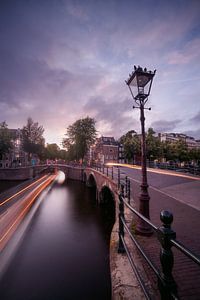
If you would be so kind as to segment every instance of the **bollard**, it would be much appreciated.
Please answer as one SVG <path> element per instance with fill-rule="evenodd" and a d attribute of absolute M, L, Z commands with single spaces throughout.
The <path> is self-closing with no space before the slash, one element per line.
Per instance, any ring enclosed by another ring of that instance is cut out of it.
<path fill-rule="evenodd" d="M 158 238 L 161 244 L 160 257 L 161 267 L 162 265 L 162 271 L 161 276 L 158 280 L 158 286 L 160 291 L 161 297 L 162 300 L 167 300 L 174 299 L 173 294 L 178 300 L 177 291 L 177 286 L 172 274 L 172 271 L 174 262 L 174 258 L 173 253 L 171 249 L 172 245 L 171 244 L 170 239 L 174 239 L 176 238 L 176 234 L 171 228 L 171 224 L 173 221 L 173 215 L 171 212 L 165 211 L 161 211 L 160 216 L 160 218 L 163 224 L 158 230 L 157 232 L 158 236 Z"/>
<path fill-rule="evenodd" d="M 118 253 L 125 253 L 125 249 L 123 244 L 121 236 L 122 237 L 124 237 L 124 227 L 123 223 L 121 219 L 122 217 L 124 220 L 124 205 L 123 201 L 124 193 L 124 187 L 125 186 L 121 185 L 121 190 L 119 196 L 119 233 L 118 231 L 119 236 Z"/>
<path fill-rule="evenodd" d="M 128 189 L 127 194 L 128 202 L 130 205 L 130 193 L 131 195 L 130 190 L 130 180 L 129 178 L 127 183 L 128 183 L 127 191 Z"/>

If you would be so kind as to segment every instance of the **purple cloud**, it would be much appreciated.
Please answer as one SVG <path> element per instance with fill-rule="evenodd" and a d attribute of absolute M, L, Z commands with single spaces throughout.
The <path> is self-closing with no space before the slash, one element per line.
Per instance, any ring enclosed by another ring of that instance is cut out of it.
<path fill-rule="evenodd" d="M 179 120 L 168 121 L 164 120 L 159 120 L 151 123 L 151 127 L 157 132 L 169 132 L 174 130 L 181 121 Z"/>

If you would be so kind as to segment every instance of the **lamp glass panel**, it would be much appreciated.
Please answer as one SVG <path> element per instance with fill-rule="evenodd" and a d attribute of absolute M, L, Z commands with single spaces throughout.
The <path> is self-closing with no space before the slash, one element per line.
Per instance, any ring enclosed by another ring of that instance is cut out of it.
<path fill-rule="evenodd" d="M 147 75 L 141 74 L 142 75 L 138 74 L 138 86 L 141 87 L 145 87 L 146 84 L 147 86 L 147 84 L 151 79 L 152 78 Z"/>
<path fill-rule="evenodd" d="M 150 79 L 144 87 L 144 93 L 145 95 L 149 95 L 150 91 L 151 80 Z"/>
<path fill-rule="evenodd" d="M 135 75 L 131 81 L 129 85 L 133 86 L 137 86 L 138 85 L 137 80 L 137 76 Z"/>

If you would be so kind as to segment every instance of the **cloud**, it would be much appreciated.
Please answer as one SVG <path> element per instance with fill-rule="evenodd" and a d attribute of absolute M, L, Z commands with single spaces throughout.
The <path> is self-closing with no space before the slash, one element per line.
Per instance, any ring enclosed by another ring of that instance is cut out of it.
<path fill-rule="evenodd" d="M 103 135 L 113 135 L 119 138 L 122 135 L 128 131 L 137 128 L 138 130 L 139 121 L 133 118 L 134 115 L 132 113 L 130 100 L 126 98 L 120 102 L 111 100 L 112 101 L 107 102 L 105 98 L 100 96 L 98 97 L 91 98 L 84 107 L 84 111 L 91 115 L 97 120 L 97 124 Z"/>
<path fill-rule="evenodd" d="M 167 120 L 160 120 L 152 122 L 150 127 L 151 127 L 157 132 L 166 132 L 173 131 L 176 127 L 181 121 L 182 120 L 165 121 Z"/>
<path fill-rule="evenodd" d="M 200 110 L 196 115 L 189 120 L 190 122 L 200 124 Z"/>
<path fill-rule="evenodd" d="M 195 130 L 191 130 L 183 131 L 183 133 L 189 136 L 193 137 L 198 140 L 200 140 L 200 128 L 199 128 Z"/>
<path fill-rule="evenodd" d="M 173 65 L 178 65 L 187 64 L 191 62 L 192 61 L 196 61 L 200 59 L 200 55 L 199 51 L 200 45 L 200 38 L 196 38 L 186 43 L 180 50 L 176 50 L 171 52 L 168 57 L 168 63 Z"/>
<path fill-rule="evenodd" d="M 9 126 L 16 127 L 24 126 L 28 115 L 45 127 L 46 137 L 57 138 L 57 133 L 61 136 L 67 126 L 79 118 L 88 115 L 96 118 L 99 131 L 103 134 L 113 135 L 117 137 L 131 129 L 140 130 L 139 111 L 132 111 L 132 100 L 124 81 L 132 70 L 134 64 L 140 64 L 151 69 L 158 69 L 152 89 L 153 96 L 151 105 L 156 112 L 153 124 L 159 129 L 172 130 L 179 124 L 180 131 L 183 123 L 176 119 L 184 119 L 186 115 L 192 116 L 196 110 L 199 92 L 198 81 L 190 80 L 200 78 L 199 51 L 200 42 L 199 31 L 199 1 L 156 1 L 150 0 L 147 5 L 146 0 L 125 2 L 121 1 L 80 1 L 66 0 L 56 1 L 52 0 L 46 1 L 23 0 L 11 2 L 2 0 L 0 4 L 0 69 L 0 119 L 6 120 Z M 163 114 L 165 119 L 166 114 L 170 113 L 170 118 L 174 117 L 175 121 L 161 121 Z M 185 69 L 185 62 L 191 63 L 190 68 Z M 196 123 L 194 119 L 190 124 L 193 130 Z M 149 114 L 147 120 L 151 118 L 153 114 Z M 188 106 L 188 99 L 193 99 Z M 136 13 L 133 19 L 133 9 Z"/>

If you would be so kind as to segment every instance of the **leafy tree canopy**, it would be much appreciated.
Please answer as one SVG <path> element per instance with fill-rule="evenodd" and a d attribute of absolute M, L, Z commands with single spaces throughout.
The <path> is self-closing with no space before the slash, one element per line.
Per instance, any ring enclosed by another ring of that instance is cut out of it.
<path fill-rule="evenodd" d="M 67 149 L 71 160 L 76 159 L 76 160 L 83 159 L 89 149 L 90 145 L 92 145 L 94 142 L 96 138 L 97 132 L 95 127 L 95 123 L 96 123 L 94 119 L 89 117 L 87 117 L 83 119 L 80 119 L 75 122 L 67 128 L 67 132 L 66 134 L 67 138 L 63 139 L 63 147 Z"/>
<path fill-rule="evenodd" d="M 162 151 L 161 147 L 161 143 L 158 137 L 156 136 L 155 135 L 155 130 L 154 132 L 153 128 L 149 128 L 146 134 L 146 154 L 148 159 L 151 160 L 155 159 L 161 156 Z"/>
<path fill-rule="evenodd" d="M 34 154 L 41 155 L 39 154 L 43 152 L 45 141 L 43 136 L 44 130 L 43 126 L 39 126 L 38 122 L 34 122 L 31 117 L 27 119 L 27 123 L 22 129 L 23 149 L 23 150 L 29 154 L 29 160 L 31 155 L 32 154 Z"/>
<path fill-rule="evenodd" d="M 140 155 L 141 152 L 140 147 L 140 139 L 136 132 L 137 131 L 132 130 L 130 131 L 129 131 L 119 139 L 119 141 L 124 147 L 124 155 L 127 160 L 128 158 L 128 161 L 132 161 L 134 158 L 134 156 L 136 156 Z"/>
<path fill-rule="evenodd" d="M 60 150 L 59 146 L 55 143 L 51 143 L 53 144 L 47 144 L 46 149 L 46 154 L 47 158 L 52 159 L 54 159 L 59 158 L 60 154 Z"/>
<path fill-rule="evenodd" d="M 10 132 L 9 134 L 8 126 L 5 121 L 0 123 L 0 154 L 1 156 L 9 152 L 9 151 L 12 147 L 12 138 Z"/>

